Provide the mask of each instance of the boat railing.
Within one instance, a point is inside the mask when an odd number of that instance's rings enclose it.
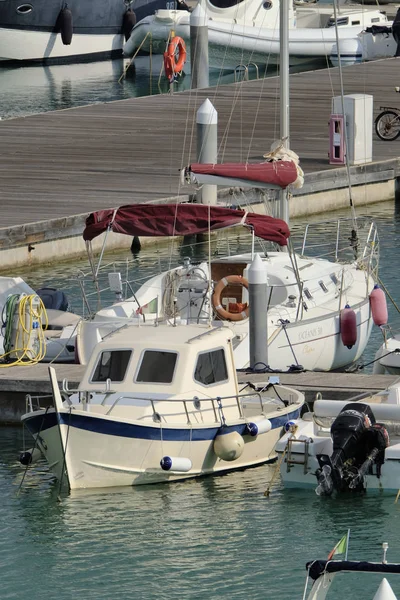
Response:
[[[152,409],[152,417],[155,422],[161,422],[162,418],[160,411],[160,404],[181,404],[188,423],[191,423],[191,415],[193,408],[198,411],[202,404],[209,405],[214,415],[215,422],[225,423],[225,419],[224,410],[232,407],[232,401],[236,406],[240,418],[245,419],[242,402],[248,400],[256,400],[260,407],[260,414],[264,411],[266,397],[259,391],[255,390],[250,393],[226,396],[207,397],[177,398],[149,398],[132,396],[125,393],[118,394],[117,397],[113,398],[110,406],[105,414],[109,417],[116,407],[120,405],[123,400],[133,402],[148,403]],[[79,400],[79,404],[74,403],[68,398],[69,408],[89,405],[94,395],[94,390],[69,390],[68,386],[62,386],[68,389],[70,395],[78,392]],[[111,396],[115,395],[118,393],[108,388],[106,390],[95,392],[104,396],[101,405],[107,408],[107,403]],[[286,404],[295,404],[295,398],[291,394]],[[282,401],[282,406],[286,403],[277,396],[269,399],[278,400]]]
[[[357,219],[357,228],[355,228],[353,220],[348,218],[339,219],[334,221],[306,223],[303,234],[295,228],[292,234],[294,247],[302,255],[331,257],[336,261],[346,261],[350,262],[357,261],[370,271],[374,272],[377,267],[379,248],[379,239],[376,224],[366,217]],[[318,242],[321,238],[325,239],[323,243]]]
[[[41,406],[41,401],[46,399],[46,405],[49,406],[49,401],[53,399],[53,397],[51,394],[43,395],[35,395],[27,394],[25,398],[25,409],[26,413],[33,412],[37,410],[45,410],[46,407]]]

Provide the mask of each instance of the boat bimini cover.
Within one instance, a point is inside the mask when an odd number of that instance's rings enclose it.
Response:
[[[316,560],[307,564],[306,567],[309,572],[309,576],[315,581],[326,573],[337,573],[342,571],[349,572],[391,573],[400,573],[400,564],[396,563],[378,563],[363,561],[341,561],[333,560],[329,561],[325,560]]]
[[[254,234],[259,238],[277,243],[281,246],[285,246],[290,233],[287,223],[283,220],[264,215],[223,207],[189,203],[190,204],[171,204],[155,205],[145,204],[127,205],[114,209],[101,210],[92,213],[87,217],[83,237],[85,241],[90,241],[107,230],[133,236],[147,236],[152,237],[192,235],[234,226],[239,224],[254,230]]]

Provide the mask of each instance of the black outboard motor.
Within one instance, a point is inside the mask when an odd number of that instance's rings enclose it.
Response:
[[[393,37],[396,43],[397,43],[397,47],[395,55],[396,57],[400,56],[400,9],[399,7],[395,16],[392,26],[392,31]]]
[[[325,455],[316,455],[320,466],[316,474],[318,482],[316,490],[317,495],[330,495],[335,491],[339,492],[348,491],[363,491],[365,487],[365,476],[370,470],[373,464],[377,464],[377,477],[380,477],[381,466],[384,461],[384,453],[389,441],[386,429],[382,425],[377,424],[370,406],[362,403],[348,403],[342,410],[331,426],[331,433],[333,444],[333,451],[331,456]]]
[[[69,303],[67,297],[63,291],[52,288],[46,288],[37,289],[36,293],[41,299],[46,309],[50,309],[62,311],[67,311],[69,308]]]

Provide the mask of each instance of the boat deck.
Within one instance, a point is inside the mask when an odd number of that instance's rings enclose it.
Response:
[[[193,124],[197,110],[205,99],[209,98],[218,111],[221,152],[218,160],[260,160],[273,141],[279,137],[279,77],[171,94],[137,98],[0,121],[0,198],[3,208],[0,235],[0,248],[10,247],[19,240],[8,228],[37,222],[35,242],[39,240],[37,232],[42,231],[45,240],[47,221],[85,214],[94,210],[132,203],[145,202],[189,193],[193,188],[180,189],[178,170],[196,158],[196,128]],[[339,70],[333,68],[290,75],[291,99],[291,148],[301,156],[301,165],[306,174],[334,169],[328,162],[328,125],[332,97],[340,94]],[[361,93],[374,95],[374,116],[378,113],[380,105],[400,105],[400,97],[393,89],[399,83],[399,59],[394,58],[343,68],[344,89],[346,94]],[[376,170],[385,169],[379,162],[397,158],[400,154],[398,141],[390,143],[381,141],[373,134],[373,160],[377,162]]]

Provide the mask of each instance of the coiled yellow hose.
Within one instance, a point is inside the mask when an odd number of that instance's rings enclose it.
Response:
[[[48,325],[48,319],[45,307],[41,299],[35,294],[25,295],[10,297],[11,302],[7,302],[6,307],[6,332],[4,335],[4,349],[7,350],[4,354],[0,356],[0,360],[8,361],[4,364],[0,364],[0,368],[4,368],[12,366],[23,365],[36,364],[45,358],[46,351],[46,341],[44,333]],[[11,349],[11,333],[15,316],[17,303],[18,305],[18,323],[15,341],[15,346]],[[32,335],[37,335],[38,342],[34,351],[32,348],[31,339]],[[37,334],[33,333],[37,330]]]

